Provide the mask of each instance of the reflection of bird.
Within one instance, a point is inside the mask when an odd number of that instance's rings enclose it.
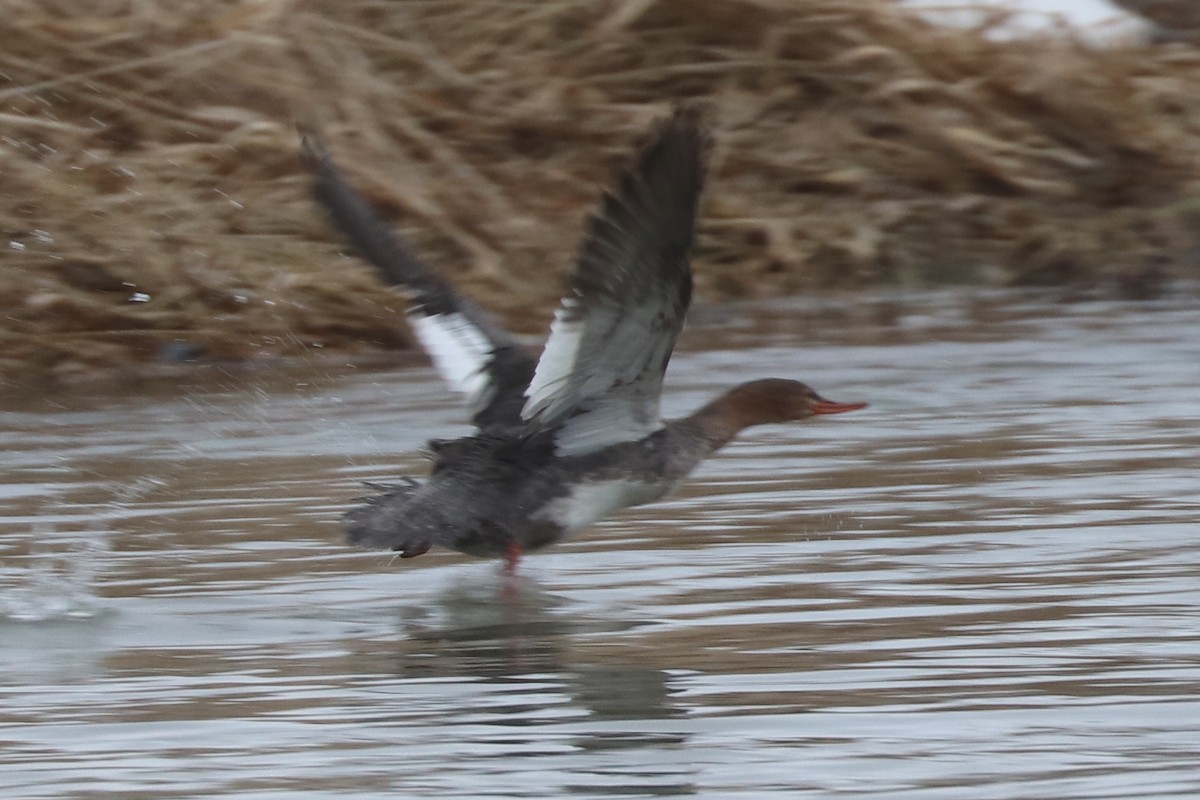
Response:
[[[429,478],[390,486],[347,514],[350,541],[417,557],[435,544],[472,554],[508,556],[510,567],[523,550],[544,546],[621,508],[651,501],[669,493],[704,459],[746,427],[854,410],[864,404],[831,403],[800,382],[780,379],[758,380],[736,387],[685,418],[665,423],[658,417],[662,379],[691,297],[689,256],[708,143],[695,110],[682,109],[661,124],[593,218],[572,275],[570,291],[558,311],[540,360],[536,361],[482,310],[420,263],[385,226],[311,137],[305,144],[316,179],[315,194],[337,226],[390,283],[406,288],[414,299],[408,315],[414,331],[445,378],[469,399],[478,433],[469,437],[431,443],[434,462]]]
[[[1156,25],[1162,38],[1174,39],[1200,40],[1200,3],[1195,0],[1111,0],[1114,4],[1123,8],[1150,21]]]

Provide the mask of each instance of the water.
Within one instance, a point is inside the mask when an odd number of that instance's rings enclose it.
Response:
[[[507,582],[493,563],[442,552],[406,562],[343,547],[336,518],[365,480],[421,470],[421,441],[464,431],[463,416],[428,369],[202,373],[187,384],[133,386],[123,395],[65,394],[5,401],[0,432],[0,796],[16,798],[654,797],[767,798],[1188,798],[1200,795],[1200,400],[1200,302],[1051,304],[1017,296],[944,294],[849,303],[700,311],[668,378],[667,411],[678,414],[730,383],[767,374],[805,378],[834,400],[870,400],[871,409],[803,424],[756,429],[705,466],[679,496],[617,517],[524,563],[518,582]]]
[[[1107,0],[960,0],[950,3],[933,0],[900,0],[905,4],[920,10],[923,16],[937,23],[973,28],[988,21],[995,25],[999,13],[1008,14],[1000,30],[1003,35],[1043,35],[1061,30],[1066,26],[1071,33],[1097,44],[1144,36],[1149,26],[1146,22]]]

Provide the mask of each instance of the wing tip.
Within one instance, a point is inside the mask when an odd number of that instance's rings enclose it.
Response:
[[[674,106],[672,112],[653,126],[640,148],[633,172],[643,174],[653,171],[658,161],[670,161],[671,170],[684,168],[695,176],[697,195],[704,178],[705,165],[713,143],[709,121],[711,113],[706,105],[696,101],[685,101]]]
[[[300,145],[299,155],[302,164],[311,172],[318,172],[327,164],[331,157],[323,137],[315,123],[307,122],[297,122],[295,126]]]

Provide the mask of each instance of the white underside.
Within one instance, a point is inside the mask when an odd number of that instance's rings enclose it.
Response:
[[[548,520],[561,526],[568,532],[579,530],[620,509],[653,501],[665,495],[674,487],[670,484],[656,484],[626,480],[616,480],[583,484],[575,487],[569,495],[549,503],[534,516]]]

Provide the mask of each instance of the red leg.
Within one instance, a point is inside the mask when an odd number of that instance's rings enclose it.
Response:
[[[523,553],[523,549],[519,542],[514,539],[510,539],[507,544],[505,557],[506,561],[505,570],[507,574],[512,575],[516,573],[518,563]]]

